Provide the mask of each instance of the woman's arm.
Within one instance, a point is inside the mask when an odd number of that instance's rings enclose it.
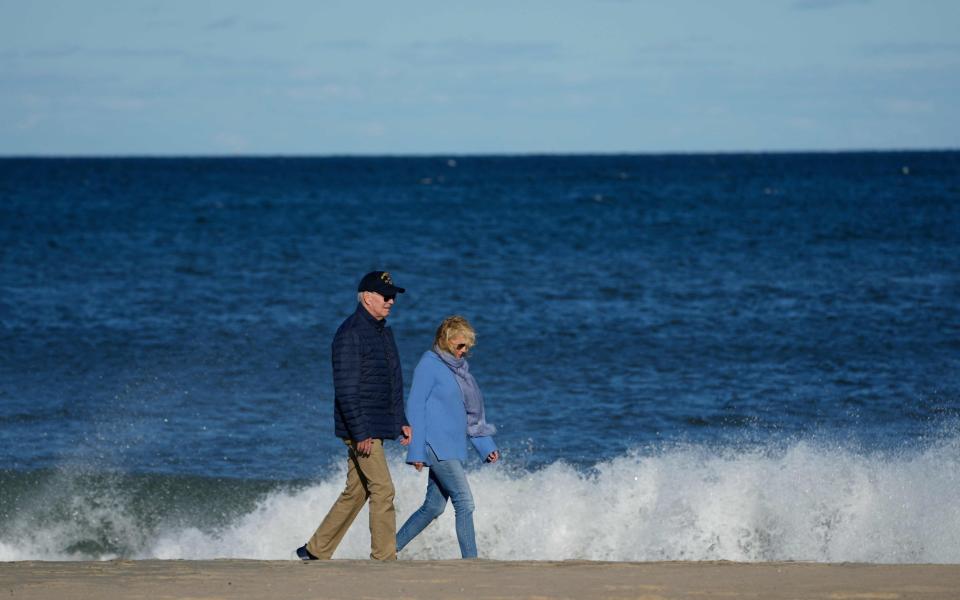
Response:
[[[497,445],[491,436],[480,436],[469,438],[475,449],[482,459],[486,462],[495,462],[499,456]],[[496,457],[491,456],[496,452]]]
[[[426,462],[426,442],[425,438],[426,428],[426,402],[435,383],[435,378],[426,358],[422,358],[415,369],[413,380],[410,391],[406,401],[406,417],[412,429],[412,435],[407,454],[406,463],[413,464]]]

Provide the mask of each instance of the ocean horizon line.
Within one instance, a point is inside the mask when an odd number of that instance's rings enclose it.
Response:
[[[213,160],[257,159],[427,159],[433,158],[446,159],[469,158],[548,158],[633,157],[782,156],[899,154],[946,154],[960,152],[960,146],[955,147],[905,148],[877,148],[737,150],[643,151],[602,151],[550,152],[546,151],[516,152],[473,152],[455,151],[447,153],[440,152],[354,153],[183,153],[77,154],[6,154],[0,153],[0,160],[179,160],[190,159]]]

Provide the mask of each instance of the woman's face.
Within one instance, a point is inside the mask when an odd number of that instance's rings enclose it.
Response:
[[[455,357],[459,359],[465,356],[469,351],[472,346],[466,339],[464,336],[454,336],[448,341],[449,346],[448,351]]]

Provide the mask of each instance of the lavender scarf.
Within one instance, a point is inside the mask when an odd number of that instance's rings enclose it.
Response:
[[[474,377],[470,374],[468,362],[463,358],[457,358],[435,346],[433,350],[453,373],[457,382],[461,389],[467,416],[467,432],[470,437],[490,436],[496,434],[496,428],[485,421],[484,399]]]

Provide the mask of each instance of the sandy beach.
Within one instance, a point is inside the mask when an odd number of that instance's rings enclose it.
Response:
[[[655,563],[450,561],[402,561],[391,563],[340,560],[320,562],[225,560],[203,561],[171,561],[149,560],[96,562],[0,562],[0,596],[5,598],[58,599],[92,599],[149,598],[153,599],[282,598],[500,599],[505,598],[557,599],[565,598],[654,599],[694,598],[819,599],[951,599],[960,598],[960,565],[899,565],[790,563],[669,562]]]

